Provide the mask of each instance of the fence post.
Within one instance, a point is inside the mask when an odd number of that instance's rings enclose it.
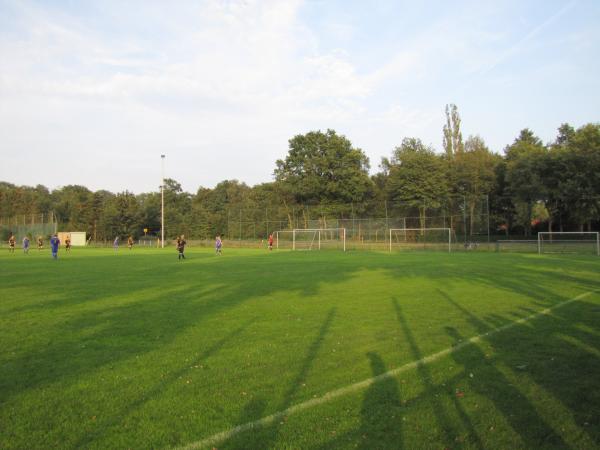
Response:
[[[490,243],[490,222],[489,203],[489,194],[487,194],[486,197],[486,203],[487,223],[487,233],[488,245],[488,249],[489,251]]]
[[[466,200],[466,196],[463,195],[463,218],[464,238],[464,243],[468,242],[467,241],[467,235],[466,216],[466,207],[467,209]]]

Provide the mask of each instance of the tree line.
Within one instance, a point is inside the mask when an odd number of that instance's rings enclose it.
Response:
[[[382,158],[377,173],[370,175],[370,163],[363,150],[354,146],[348,138],[332,130],[311,132],[290,138],[287,155],[274,163],[274,181],[251,186],[236,180],[224,180],[211,189],[200,187],[195,194],[185,192],[175,179],[164,180],[166,237],[171,238],[182,233],[193,239],[205,239],[221,234],[242,238],[263,236],[276,229],[302,227],[317,216],[324,226],[329,218],[374,218],[406,216],[415,217],[420,226],[427,226],[428,217],[462,215],[469,233],[474,233],[476,221],[485,213],[491,234],[520,235],[528,236],[537,231],[581,231],[598,230],[600,226],[600,124],[590,123],[577,128],[565,123],[559,126],[554,142],[544,143],[530,129],[524,128],[502,154],[492,152],[479,135],[470,136],[463,140],[460,117],[456,105],[446,105],[446,123],[443,128],[443,151],[439,152],[416,137],[405,137],[388,157]],[[3,233],[9,233],[6,218],[54,214],[62,229],[69,231],[86,231],[93,240],[107,240],[119,236],[128,236],[160,235],[160,191],[135,195],[127,191],[117,193],[101,190],[94,192],[83,186],[69,185],[51,191],[44,186],[20,186],[0,181],[0,215],[3,219]],[[485,212],[480,206],[485,198]]]

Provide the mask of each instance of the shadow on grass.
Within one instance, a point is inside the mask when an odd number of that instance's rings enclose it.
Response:
[[[600,372],[600,334],[585,330],[597,330],[600,310],[597,304],[578,301],[552,311],[552,315],[543,315],[522,324],[518,324],[485,338],[494,347],[493,356],[486,355],[478,344],[468,345],[447,356],[464,369],[459,374],[441,380],[442,384],[434,384],[428,365],[417,365],[417,372],[426,389],[416,397],[407,399],[401,405],[396,378],[392,376],[372,385],[364,394],[360,428],[335,437],[316,447],[320,449],[347,448],[402,448],[404,424],[397,419],[419,405],[434,409],[436,420],[444,432],[436,437],[432,432],[424,433],[421,443],[422,448],[455,448],[459,447],[480,448],[498,447],[498,441],[517,448],[600,448],[600,380],[595,375]],[[537,392],[515,383],[524,374],[553,398],[558,399],[564,408],[563,417],[556,417],[552,425],[539,414],[539,398],[530,399],[522,392]],[[412,352],[413,359],[420,359],[422,355],[398,301],[392,300],[400,326]],[[459,302],[444,293],[445,298],[467,316],[483,334],[490,330],[491,319],[482,320],[462,307]],[[514,431],[516,436],[494,437],[495,427],[488,428],[496,415]],[[373,375],[384,373],[388,370],[377,354],[369,353]],[[467,400],[475,394],[489,400],[493,406],[493,411],[485,411]],[[447,327],[446,331],[458,346],[471,336],[464,336],[455,328]],[[559,424],[573,417],[574,423],[564,437]],[[513,374],[510,379],[500,370],[499,366],[512,368]],[[453,392],[453,386],[466,386],[464,391]],[[564,335],[574,338],[573,342],[563,340]],[[546,416],[557,412],[545,411]]]
[[[322,283],[340,283],[352,276],[353,271],[326,271],[319,267],[306,269],[300,262],[290,264],[286,268],[276,267],[269,275],[270,283],[264,283],[260,266],[247,266],[243,260],[231,260],[228,269],[228,286],[210,288],[221,279],[222,264],[212,264],[208,266],[179,264],[175,261],[174,287],[169,288],[171,276],[153,277],[154,268],[137,269],[142,280],[136,279],[128,283],[111,282],[110,272],[124,267],[109,268],[108,282],[93,285],[86,290],[66,289],[63,297],[46,304],[24,305],[20,313],[25,313],[26,308],[42,310],[52,318],[49,325],[40,323],[36,334],[12,354],[5,357],[0,375],[0,402],[5,402],[21,392],[59,381],[75,380],[104,366],[113,367],[121,361],[155,351],[171,342],[191,327],[198,326],[223,311],[228,310],[252,298],[260,297],[279,290],[290,292],[298,291],[308,295],[316,293]],[[61,307],[75,304],[84,306],[79,310],[70,311],[64,317]],[[289,271],[303,272],[304,276],[289,277]],[[91,274],[98,272],[92,267],[87,267]],[[80,265],[90,264],[89,260],[83,260]],[[236,272],[244,275],[236,280]],[[111,305],[105,307],[103,300]]]
[[[335,433],[333,437],[325,439],[326,443],[312,447],[321,450],[328,450],[340,448],[385,449],[399,449],[404,448],[403,441],[403,415],[405,411],[405,405],[402,399],[397,379],[393,377],[384,377],[370,385],[364,394],[360,412],[360,424],[358,428],[339,434]],[[372,377],[376,377],[389,371],[380,355],[375,352],[368,352],[366,355],[369,360]],[[313,430],[317,433],[321,430]]]
[[[336,309],[332,307],[327,314],[316,336],[308,348],[296,375],[290,383],[282,398],[281,402],[274,408],[273,412],[278,412],[286,409],[291,406],[295,396],[301,390],[303,383],[307,378],[309,372],[335,317]],[[272,424],[267,426],[259,426],[249,431],[233,437],[218,447],[224,449],[255,449],[277,448],[276,444],[281,424],[279,420]],[[256,404],[264,407],[265,402],[260,399],[252,399],[243,410],[238,419],[238,425],[254,421],[258,418],[257,413],[263,412],[256,408]],[[286,418],[282,418],[281,422],[285,423]]]
[[[391,444],[396,448],[402,448],[402,414],[403,408],[397,380],[391,377],[379,382],[373,383],[365,393],[360,413],[361,417],[360,428],[358,432],[359,440],[365,448],[386,448]],[[385,373],[389,370],[380,356],[374,352],[370,352],[366,354],[369,359],[372,375],[374,377]]]
[[[171,343],[189,328],[200,326],[210,319],[251,299],[277,292],[297,292],[306,296],[318,294],[321,285],[342,283],[363,270],[383,270],[393,277],[401,279],[409,274],[437,281],[465,278],[477,284],[520,294],[536,300],[540,306],[548,306],[565,298],[551,289],[555,272],[543,268],[560,268],[560,261],[540,260],[540,271],[524,270],[515,272],[514,259],[499,258],[492,268],[482,267],[476,258],[457,267],[455,262],[441,264],[433,269],[426,264],[414,266],[415,257],[404,260],[366,257],[358,261],[353,254],[330,271],[330,260],[306,255],[268,267],[268,283],[264,282],[265,266],[260,264],[248,264],[247,260],[205,258],[178,263],[173,254],[173,263],[164,264],[164,258],[145,267],[131,267],[131,259],[126,262],[107,257],[103,258],[109,265],[96,268],[94,259],[71,261],[69,267],[82,285],[88,280],[97,280],[86,287],[64,287],[64,295],[51,302],[33,302],[20,308],[19,313],[42,311],[52,313],[58,323],[37,327],[40,333],[13,355],[3,358],[3,369],[0,375],[0,402],[5,402],[23,392],[54,383],[72,383],[103,367],[110,367],[142,354],[157,351]],[[306,377],[335,313],[330,310],[316,339],[309,347],[297,375],[284,393],[279,409],[289,408],[298,392],[298,387]],[[142,296],[139,300],[91,311],[83,309],[88,301],[100,306],[104,298],[122,295]],[[600,281],[562,273],[563,280],[584,289],[600,289]],[[260,399],[252,399],[255,405],[240,412],[240,423],[255,419],[255,414],[265,402]],[[67,272],[64,266],[53,267],[47,278],[31,282],[51,284]],[[477,329],[485,330],[488,323],[503,324],[507,322],[506,317],[489,315],[484,321],[473,322]],[[274,444],[277,439],[277,429],[263,430],[264,442]],[[62,320],[62,308],[80,304],[82,310],[68,312],[67,320]],[[410,346],[414,359],[421,353],[413,336]],[[598,264],[581,262],[580,266],[588,272],[598,268]],[[131,408],[124,409],[126,415],[144,403],[134,399]],[[406,321],[400,322],[401,310],[396,313],[406,336],[410,336]],[[223,278],[227,279],[227,287],[210,287]],[[201,352],[211,348],[211,344],[199,343],[197,351]],[[442,411],[438,421],[452,427]],[[375,355],[371,359],[372,370],[383,365],[374,363]],[[180,285],[177,289],[165,291],[165,286]],[[183,371],[190,364],[186,363],[173,371]],[[259,436],[255,442],[257,447],[264,448]],[[224,330],[222,339],[228,339],[229,330]],[[598,325],[585,320],[590,327],[597,329]],[[99,278],[97,273],[107,271],[107,276]],[[159,394],[161,387],[151,391],[155,395]],[[429,374],[419,370],[422,378]],[[464,426],[468,427],[465,419],[461,419]],[[221,351],[219,346],[212,353]],[[145,261],[139,257],[139,265]],[[19,286],[13,279],[12,285]]]
[[[210,356],[218,352],[228,343],[243,333],[253,322],[253,319],[240,326],[215,342],[187,365],[170,372],[164,377],[153,387],[139,396],[136,400],[130,401],[119,411],[113,411],[113,416],[104,421],[100,420],[96,431],[87,433],[81,437],[74,445],[75,448],[86,448],[94,441],[112,432],[112,428],[121,425],[130,414],[134,413],[146,403],[161,395],[162,392],[184,375],[189,372],[190,367],[196,366],[204,362]]]
[[[581,300],[554,310],[548,315],[541,316],[526,324],[518,324],[508,333],[500,333],[491,337],[489,341],[494,347],[501,362],[515,372],[517,376],[525,376],[562,404],[568,414],[565,418],[572,418],[580,433],[587,434],[594,443],[596,448],[600,448],[600,363],[600,336],[581,330],[578,325],[597,330],[600,323],[600,314],[593,311],[598,305]],[[589,445],[576,445],[582,449]]]
[[[598,445],[600,441],[598,427],[592,426],[593,420],[597,424],[600,411],[600,381],[592,373],[600,373],[600,358],[572,345],[556,336],[562,334],[572,336],[597,349],[600,342],[600,338],[577,329],[575,324],[583,323],[591,327],[598,327],[599,317],[581,312],[593,310],[594,306],[581,300],[554,310],[548,315],[543,315],[485,338],[493,347],[493,360],[489,360],[478,345],[470,345],[452,354],[453,359],[465,368],[461,378],[467,382],[470,389],[492,401],[495,406],[518,435],[527,448],[570,448],[569,444],[564,441],[561,433],[540,416],[536,408],[518,388],[495,366],[499,363],[511,369],[516,379],[524,375],[552,396],[558,399],[574,418],[580,432],[584,432]],[[442,293],[444,298],[468,318],[469,322],[481,332],[489,331],[489,324],[500,326],[506,324],[506,319],[493,314],[487,315],[484,320],[476,316],[446,293]],[[445,329],[457,344],[469,338],[451,326]],[[529,315],[539,312],[528,309],[524,311]],[[467,375],[472,371],[476,372],[475,378]]]
[[[417,371],[419,376],[425,387],[425,394],[431,399],[433,411],[441,431],[441,437],[442,443],[449,448],[455,444],[457,427],[451,419],[438,395],[438,388],[434,385],[431,373],[427,365],[423,363],[417,363]],[[399,324],[412,352],[412,357],[414,361],[420,361],[425,355],[422,354],[414,337],[397,299],[393,297],[392,301]],[[464,427],[468,433],[468,439],[475,448],[482,449],[484,448],[479,436],[474,427],[469,417],[454,397],[454,407]]]

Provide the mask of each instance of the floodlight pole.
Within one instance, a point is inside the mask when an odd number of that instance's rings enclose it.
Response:
[[[161,156],[161,248],[164,248],[164,164],[165,156],[163,153]]]

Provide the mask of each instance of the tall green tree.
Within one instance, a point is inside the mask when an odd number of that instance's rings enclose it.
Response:
[[[83,231],[90,232],[92,223],[91,225],[88,221],[93,194],[87,187],[78,185],[68,185],[52,192],[52,196],[54,201],[54,211],[57,218],[63,229],[71,231]]]
[[[600,220],[600,124],[587,124],[576,130],[569,138],[559,153],[559,161],[560,173],[555,174],[560,181],[557,189],[558,193],[568,206],[570,218],[578,225],[579,230],[591,229],[592,220]]]
[[[459,155],[464,151],[464,147],[462,133],[460,129],[461,121],[456,104],[448,104],[445,109],[446,119],[446,123],[443,128],[443,146],[448,160],[452,160],[455,156]]]
[[[117,236],[124,238],[130,235],[135,236],[139,236],[140,228],[138,217],[138,203],[135,195],[127,191],[125,191],[109,198],[105,204],[104,213],[102,219],[102,228],[107,237],[113,238]]]
[[[442,158],[435,154],[433,149],[424,145],[419,138],[405,138],[400,146],[395,149],[390,160],[384,159],[382,165],[388,173],[386,188],[389,200],[396,202],[402,202],[418,209],[421,227],[426,227],[426,216],[428,208],[437,208],[441,206],[442,202],[448,195],[447,167]]]
[[[450,168],[454,173],[450,178],[454,184],[452,191],[464,197],[468,209],[469,221],[469,234],[471,235],[475,232],[476,206],[482,204],[482,199],[487,196],[493,191],[496,181],[496,175],[495,168],[499,164],[501,157],[492,153],[480,136],[470,136],[465,143],[463,152],[456,155],[454,160]]]
[[[344,136],[336,134],[335,130],[327,130],[327,132],[315,131],[302,135],[297,135],[289,141],[289,150],[285,159],[276,161],[275,177],[283,189],[292,194],[297,203],[338,202],[348,203],[365,201],[372,192],[372,182],[368,176],[369,162],[367,157],[361,149],[353,147],[351,142]]]
[[[506,179],[509,191],[517,209],[522,209],[523,213],[520,218],[520,223],[523,227],[526,236],[531,235],[534,204],[538,201],[544,201],[548,193],[544,181],[544,174],[547,169],[548,161],[548,150],[530,129],[523,129],[513,143],[505,149],[507,165]]]

